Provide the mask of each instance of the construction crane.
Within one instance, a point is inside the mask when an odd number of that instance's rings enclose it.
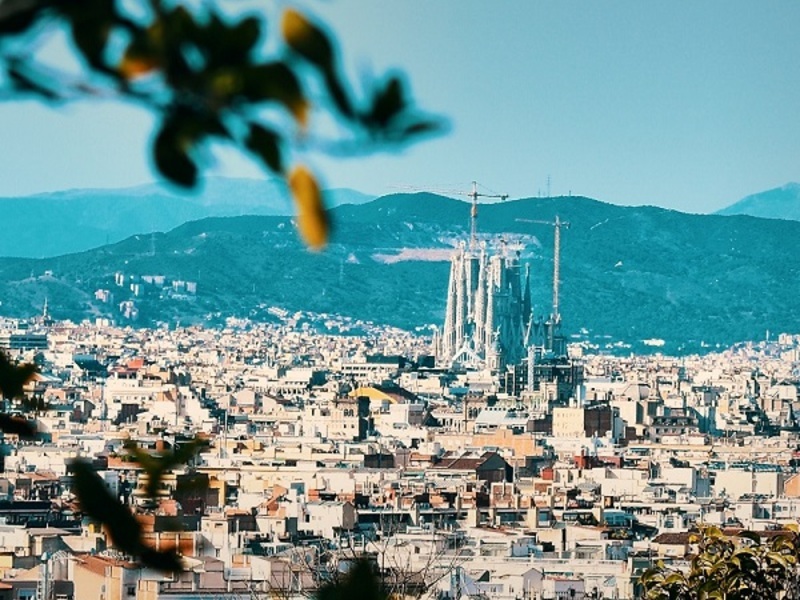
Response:
[[[553,322],[556,323],[560,322],[559,303],[560,261],[560,244],[561,228],[569,229],[570,223],[566,221],[561,221],[557,214],[554,221],[548,221],[518,218],[515,220],[518,222],[541,224],[554,227],[554,257],[553,280]]]
[[[472,199],[472,203],[470,217],[470,242],[469,246],[473,251],[477,246],[477,220],[478,212],[477,205],[479,197],[486,198],[496,198],[504,201],[509,198],[509,194],[490,194],[478,192],[478,183],[473,180],[471,191],[457,190],[440,190],[409,186],[404,186],[405,189],[448,195],[466,196]]]

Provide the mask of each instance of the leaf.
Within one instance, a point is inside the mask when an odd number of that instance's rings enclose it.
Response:
[[[293,9],[287,9],[283,14],[281,29],[284,40],[292,50],[325,72],[333,71],[334,57],[333,47],[328,38],[320,28],[313,24],[301,13]]]
[[[91,518],[104,524],[114,546],[124,552],[138,557],[146,565],[162,571],[177,571],[182,568],[178,555],[173,551],[158,551],[143,544],[141,527],[132,512],[113,497],[105,483],[97,474],[90,464],[81,459],[76,459],[70,466],[74,481],[74,488],[82,511]]]
[[[195,30],[190,37],[180,36],[176,37],[176,41],[189,41],[194,44],[204,57],[206,66],[210,69],[227,66],[234,66],[238,67],[248,62],[248,56],[252,52],[261,36],[262,30],[262,23],[259,18],[252,16],[242,19],[236,23],[229,25],[227,20],[220,17],[216,12],[212,12],[205,24],[193,21]]]
[[[283,169],[280,145],[280,136],[274,131],[256,123],[251,123],[249,127],[249,134],[245,142],[246,147],[253,153],[258,156],[269,169],[276,173],[281,173]]]
[[[241,81],[241,94],[249,100],[253,102],[273,101],[283,104],[301,126],[306,126],[309,109],[309,103],[304,94],[299,81],[296,75],[289,66],[282,62],[270,62],[258,65],[244,67],[238,70],[237,74]]]
[[[71,464],[71,470],[73,474],[76,494],[80,503],[81,510],[89,516],[107,526],[109,534],[115,546],[124,551],[134,554],[139,554],[142,550],[140,537],[141,533],[140,525],[131,512],[114,498],[103,481],[86,461],[78,459]]]
[[[422,134],[435,132],[441,129],[441,125],[434,121],[419,120],[404,127],[401,133],[402,137],[408,137]]]
[[[125,447],[129,454],[144,470],[148,476],[145,492],[149,498],[155,498],[164,473],[179,465],[187,464],[199,452],[209,444],[205,439],[195,438],[190,441],[182,444],[174,451],[161,454],[152,454],[141,449],[132,441],[126,442]]]
[[[176,449],[172,452],[161,457],[164,465],[169,469],[179,465],[184,465],[194,458],[198,453],[209,446],[209,442],[205,439],[196,437],[188,441],[178,443]]]
[[[160,66],[160,62],[154,51],[145,40],[139,41],[134,40],[128,45],[121,61],[117,68],[122,77],[128,80],[144,75],[151,72]]]
[[[766,557],[770,562],[778,565],[782,569],[787,570],[790,568],[790,564],[786,557],[776,552],[767,552]]]
[[[4,413],[0,413],[0,429],[3,433],[16,435],[23,439],[34,439],[36,432],[36,422],[17,415],[9,415]]]
[[[71,29],[73,40],[80,51],[88,63],[93,67],[97,69],[104,70],[103,54],[109,37],[110,29],[104,26],[98,26],[93,23],[87,23],[78,21],[72,23]]]
[[[60,100],[59,94],[38,82],[32,77],[25,73],[21,65],[9,59],[9,64],[7,72],[13,86],[17,90],[23,92],[29,92],[40,96],[46,100]]]
[[[103,56],[111,33],[112,27],[117,17],[116,8],[114,0],[81,0],[55,3],[57,8],[66,16],[70,23],[70,29],[74,43],[89,65],[100,71],[108,72]]]
[[[342,580],[333,582],[323,586],[318,590],[316,597],[319,600],[385,600],[386,596],[383,591],[380,580],[369,561],[362,558],[355,563]]]
[[[403,110],[405,103],[403,96],[402,85],[398,77],[391,77],[384,88],[376,92],[373,100],[373,104],[369,119],[379,127],[384,128]]]
[[[27,363],[19,365],[11,361],[5,353],[0,350],[0,390],[3,398],[10,399],[17,398],[23,396],[23,389],[25,384],[29,382],[38,371],[38,367],[35,364]]]
[[[355,117],[355,112],[347,92],[336,71],[335,54],[333,45],[321,28],[314,24],[301,13],[293,9],[288,9],[284,12],[281,24],[281,29],[283,37],[289,47],[317,68],[321,73],[329,93],[336,107],[343,116],[351,119]]]
[[[355,119],[355,114],[351,101],[345,90],[344,86],[335,72],[332,70],[325,73],[324,81],[336,107],[342,115],[350,119]]]
[[[757,545],[761,544],[761,537],[757,533],[750,531],[742,531],[738,533],[738,537],[742,538],[747,539],[753,542]]]
[[[261,36],[261,23],[258,18],[251,16],[243,19],[231,27],[228,28],[225,34],[224,43],[217,47],[215,53],[226,59],[226,62],[238,63],[245,59],[254,48]]]
[[[197,167],[189,156],[189,152],[194,144],[194,138],[176,119],[167,117],[155,139],[153,151],[157,168],[168,180],[185,187],[192,187],[196,182],[198,171]]]
[[[31,27],[35,21],[43,7],[42,3],[37,0],[6,0],[0,4],[0,35],[23,33]]]
[[[666,577],[663,582],[663,585],[667,586],[676,585],[680,585],[685,582],[685,578],[683,574],[678,572],[675,572]]]
[[[313,249],[319,250],[327,243],[330,226],[327,212],[324,207],[320,190],[315,178],[308,169],[302,166],[298,166],[293,169],[289,177],[289,186],[298,209],[297,223],[300,234],[307,245]]]

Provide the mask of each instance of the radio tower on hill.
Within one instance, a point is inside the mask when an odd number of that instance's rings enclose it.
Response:
[[[469,249],[473,251],[477,249],[477,228],[478,206],[478,198],[496,198],[504,201],[509,198],[509,194],[484,193],[478,191],[478,183],[472,180],[472,187],[471,191],[444,189],[436,189],[413,186],[402,186],[403,188],[415,191],[421,191],[450,196],[468,196],[472,201],[470,216],[470,232]]]

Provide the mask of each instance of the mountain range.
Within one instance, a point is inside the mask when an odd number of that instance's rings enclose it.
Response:
[[[783,186],[747,196],[734,204],[720,210],[715,214],[728,215],[746,215],[767,218],[777,219],[800,220],[800,183],[788,183]]]
[[[265,318],[267,306],[345,315],[410,328],[443,322],[450,254],[468,236],[470,204],[424,193],[387,195],[367,203],[342,205],[332,211],[334,227],[331,242],[323,253],[310,252],[300,244],[290,216],[213,217],[186,223],[168,232],[136,236],[91,250],[47,259],[0,259],[0,312],[20,316],[39,313],[46,296],[56,319],[110,316],[120,321],[118,304],[132,298],[139,309],[139,324],[213,322],[229,315]],[[536,313],[544,316],[550,309],[554,228],[531,221],[567,220],[571,227],[562,234],[561,310],[567,332],[588,331],[589,338],[622,340],[665,339],[673,348],[690,343],[728,344],[740,340],[763,338],[765,331],[796,331],[800,316],[800,222],[735,215],[694,215],[653,207],[622,207],[583,197],[525,199],[479,206],[480,239],[499,251],[519,252],[521,260],[532,267]],[[143,285],[134,299],[128,282],[145,275],[157,275],[173,280],[197,282],[197,295],[166,293],[156,286]],[[113,293],[113,302],[102,302],[94,296],[99,288]],[[124,275],[125,285],[115,284],[115,273]]]
[[[218,216],[261,215],[290,215],[295,211],[285,185],[280,180],[263,180],[210,177],[202,180],[198,191],[187,192],[154,184],[118,189],[78,189],[11,198],[0,198],[2,221],[0,240],[0,256],[42,258],[82,251],[120,241],[132,235],[171,230],[188,221]],[[374,197],[347,189],[326,190],[326,197],[330,206],[371,201]]]

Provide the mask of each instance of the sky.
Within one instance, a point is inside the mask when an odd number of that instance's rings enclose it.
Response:
[[[405,74],[415,100],[422,109],[447,118],[448,132],[404,149],[363,158],[339,159],[316,154],[300,157],[319,171],[327,187],[349,187],[372,195],[408,190],[468,190],[475,179],[483,191],[521,197],[575,194],[624,205],[651,204],[689,212],[713,212],[750,194],[800,180],[800,41],[800,4],[796,0],[652,1],[428,0],[377,1],[329,0],[299,5],[326,22],[339,38],[343,66],[354,81],[396,70]],[[0,197],[80,187],[124,187],[156,180],[148,153],[154,119],[142,109],[110,101],[74,104],[52,108],[33,102],[0,102]],[[212,173],[229,176],[262,177],[257,165],[229,149],[219,149]],[[257,9],[273,20],[283,2],[232,0],[223,3],[228,12]]]

